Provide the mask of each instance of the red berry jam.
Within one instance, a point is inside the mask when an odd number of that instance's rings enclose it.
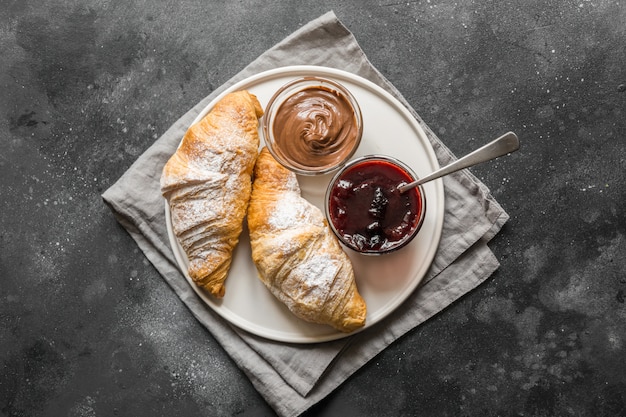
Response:
[[[338,235],[346,245],[359,252],[368,253],[381,253],[399,248],[410,241],[421,222],[424,206],[420,188],[414,188],[403,193],[396,190],[399,186],[413,181],[412,177],[402,168],[386,160],[376,159],[366,159],[345,169],[334,181],[329,192],[328,215]]]

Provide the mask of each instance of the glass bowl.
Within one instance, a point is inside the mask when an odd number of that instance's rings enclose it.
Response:
[[[354,96],[341,84],[333,80],[321,77],[308,76],[295,79],[282,86],[269,101],[262,123],[262,128],[266,146],[275,159],[286,168],[303,175],[316,175],[329,173],[339,168],[350,159],[360,144],[363,131],[363,122],[360,108]]]
[[[422,225],[426,211],[426,203],[424,189],[420,186],[401,193],[396,189],[401,185],[409,183],[419,178],[410,168],[396,158],[383,155],[368,155],[351,161],[338,171],[328,185],[325,198],[325,213],[332,230],[343,245],[361,254],[370,255],[381,255],[396,251],[410,243],[418,233]]]

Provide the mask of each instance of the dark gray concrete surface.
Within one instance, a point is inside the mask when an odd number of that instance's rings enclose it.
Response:
[[[206,330],[198,324],[112,216],[99,197],[178,117],[275,43],[310,20],[332,9],[354,34],[373,63],[389,78],[446,144],[459,156],[508,129],[519,133],[523,149],[509,158],[473,168],[512,217],[491,245],[501,263],[500,269],[482,286],[381,353],[306,415],[322,416],[626,416],[626,189],[626,4],[620,0],[533,0],[516,2],[476,0],[365,0],[304,2],[159,0],[155,1],[4,0],[0,10],[0,416],[273,416],[270,408]]]

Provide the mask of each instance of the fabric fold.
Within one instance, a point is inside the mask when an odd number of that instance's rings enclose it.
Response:
[[[281,416],[296,416],[327,396],[357,370],[392,343],[444,309],[488,278],[499,265],[487,244],[507,220],[508,215],[491,195],[487,187],[465,169],[444,179],[445,209],[443,233],[435,259],[420,287],[393,313],[377,324],[359,333],[337,341],[304,345],[280,343],[249,334],[231,325],[206,306],[189,285],[177,265],[169,244],[165,221],[165,204],[160,192],[159,178],[163,165],[175,150],[189,125],[209,102],[232,84],[262,71],[289,65],[318,65],[336,68],[357,74],[381,86],[401,101],[424,128],[441,165],[449,163],[455,157],[428,127],[397,90],[370,62],[352,34],[337,18],[331,11],[305,25],[264,53],[228,81],[191,108],[133,163],[131,167],[102,196],[118,220],[177,295],[202,325],[206,327],[273,409]]]

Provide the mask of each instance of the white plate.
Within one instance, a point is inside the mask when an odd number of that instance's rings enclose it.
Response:
[[[213,100],[197,117],[197,122],[227,93],[245,88],[255,94],[264,108],[273,94],[284,84],[294,78],[306,75],[314,75],[335,79],[348,88],[360,104],[364,122],[363,139],[354,157],[370,154],[384,154],[396,157],[411,166],[419,177],[425,176],[439,167],[437,159],[424,131],[406,108],[386,91],[369,81],[348,72],[318,66],[290,66],[263,72],[236,83]],[[226,293],[222,300],[215,299],[196,286],[187,273],[187,258],[172,231],[169,208],[166,201],[166,220],[170,243],[179,266],[192,288],[207,305],[222,317],[236,326],[253,334],[277,341],[297,343],[310,343],[327,341],[349,336],[328,326],[308,323],[297,318],[273,296],[258,278],[256,269],[251,259],[251,252],[246,222],[238,245],[233,255],[233,262],[226,283]],[[422,228],[414,240],[406,247],[394,253],[378,257],[365,256],[346,250],[352,261],[359,290],[367,305],[366,328],[377,323],[399,306],[418,286],[432,262],[441,236],[444,213],[444,194],[442,180],[436,180],[423,185],[428,206]],[[314,177],[298,176],[303,196],[322,210],[325,189],[333,174]],[[259,127],[262,147],[264,137]]]

